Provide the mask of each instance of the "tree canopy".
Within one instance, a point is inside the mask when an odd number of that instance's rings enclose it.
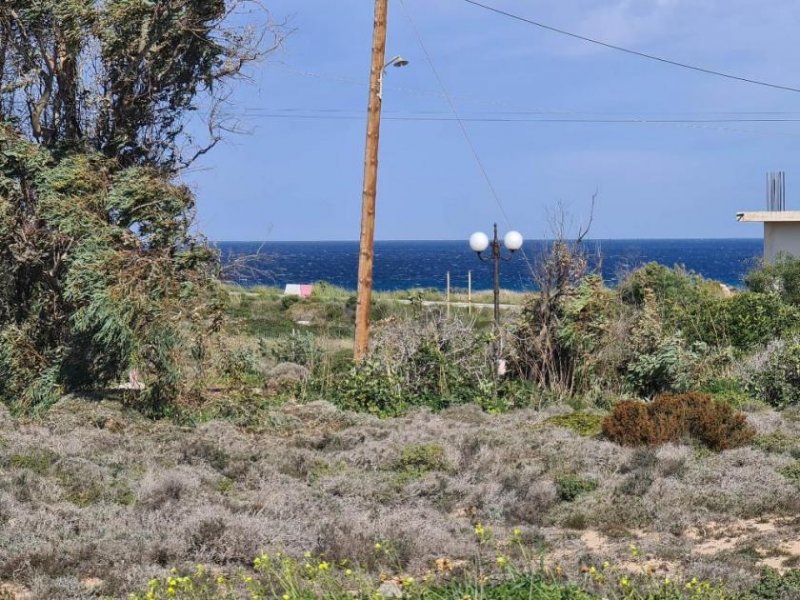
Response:
[[[242,75],[243,68],[269,51],[261,41],[269,29],[231,25],[244,0],[6,0],[0,4],[0,399],[22,410],[49,404],[64,391],[100,386],[124,377],[128,369],[137,368],[145,378],[148,407],[161,408],[186,386],[187,356],[197,363],[203,356],[204,333],[218,325],[217,255],[193,229],[194,195],[175,178],[181,169],[219,140],[224,123],[219,117],[219,106],[228,98],[230,81]],[[205,117],[209,138],[199,144],[189,133],[188,120],[201,112]]]
[[[50,148],[92,149],[125,165],[152,164],[171,170],[180,169],[218,140],[224,124],[219,108],[229,94],[229,81],[241,75],[245,66],[279,44],[278,28],[249,25],[233,25],[247,0],[5,0],[0,7],[0,116],[13,122],[26,136]],[[208,129],[208,139],[199,144],[187,132],[187,117],[202,108]],[[269,49],[262,42],[267,31],[272,32]]]

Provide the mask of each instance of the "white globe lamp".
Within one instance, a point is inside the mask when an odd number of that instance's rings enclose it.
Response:
[[[489,240],[488,236],[484,233],[480,232],[476,232],[471,235],[469,239],[469,243],[470,247],[474,252],[478,253],[482,253],[488,248],[489,244]]]
[[[518,250],[522,247],[523,243],[523,237],[519,232],[515,231],[510,231],[505,234],[504,239],[504,245],[509,251],[514,252]]]

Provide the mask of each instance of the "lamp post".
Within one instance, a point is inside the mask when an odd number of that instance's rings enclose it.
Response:
[[[523,236],[518,231],[510,231],[506,233],[501,244],[497,232],[497,224],[495,223],[493,229],[493,240],[489,239],[485,233],[477,232],[471,235],[469,241],[470,247],[477,255],[480,260],[487,262],[492,261],[494,270],[493,286],[494,298],[494,317],[495,325],[499,330],[500,322],[500,261],[511,261],[514,253],[523,246]],[[503,256],[501,250],[501,245],[509,251],[509,256]],[[484,256],[484,252],[491,247],[490,256]]]

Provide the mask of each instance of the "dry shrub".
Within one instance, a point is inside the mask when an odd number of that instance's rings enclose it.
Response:
[[[89,598],[90,592],[76,593],[84,578],[97,576],[106,583],[93,597],[125,598],[150,578],[168,576],[170,567],[192,571],[199,562],[212,572],[248,570],[256,553],[279,551],[298,560],[309,550],[331,562],[346,559],[370,570],[376,579],[380,572],[422,576],[441,556],[455,562],[470,559],[479,547],[472,528],[477,521],[492,529],[498,543],[510,539],[513,528],[523,526],[556,553],[563,553],[576,578],[585,543],[563,526],[620,534],[642,526],[681,548],[691,543],[678,535],[687,529],[738,518],[789,516],[798,514],[797,488],[780,471],[795,461],[789,456],[745,447],[721,453],[696,452],[690,446],[667,444],[657,449],[621,447],[604,439],[582,437],[567,429],[539,426],[547,417],[564,412],[564,408],[490,416],[466,405],[439,413],[415,409],[402,418],[384,420],[340,411],[328,403],[288,404],[270,410],[267,416],[280,426],[255,432],[218,421],[192,428],[150,421],[117,406],[73,399],[36,421],[14,420],[0,435],[0,579],[26,586],[36,599]],[[597,490],[560,503],[556,481],[566,473],[599,483]],[[3,457],[30,454],[35,448],[55,455],[40,474],[25,466],[3,463]],[[68,497],[77,478],[102,485],[98,501],[73,503]],[[770,428],[795,435],[800,425],[766,413],[758,418]],[[613,539],[606,558],[629,561],[628,539]],[[400,478],[396,467],[425,468],[447,464],[412,478]],[[112,415],[126,424],[117,434],[97,426]],[[227,494],[217,488],[222,474],[235,482]],[[733,554],[718,557],[717,564],[739,567]],[[117,488],[131,492],[124,503],[117,500]],[[694,565],[688,560],[681,568],[694,575]],[[794,526],[774,535],[796,535]],[[755,575],[757,565],[744,566]]]
[[[625,446],[657,446],[670,442],[677,442],[690,436],[716,452],[749,444],[755,433],[743,414],[735,412],[729,405],[714,402],[709,395],[697,393],[681,394],[663,394],[649,404],[636,401],[624,401],[617,405],[613,411],[603,422],[603,433],[610,440]]]

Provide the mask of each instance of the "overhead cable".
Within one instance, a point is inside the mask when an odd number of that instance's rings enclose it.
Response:
[[[467,3],[491,12],[555,33],[646,59],[714,76],[765,87],[796,93],[800,93],[800,88],[740,76],[666,58],[620,46],[565,30],[485,4],[476,0],[461,0]]]

